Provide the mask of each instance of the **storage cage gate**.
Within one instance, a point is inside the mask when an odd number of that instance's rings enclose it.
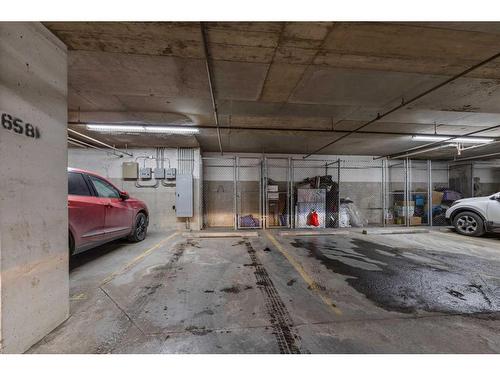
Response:
[[[500,184],[478,185],[479,176],[486,176],[485,170],[492,166],[481,163],[463,165],[445,161],[415,160],[408,159],[392,160],[370,160],[365,157],[318,159],[307,159],[287,157],[216,156],[202,158],[203,183],[203,228],[261,229],[266,228],[335,228],[339,227],[445,225],[444,212],[455,199],[477,195],[481,190],[489,192],[500,188]],[[455,193],[461,189],[465,189],[464,194]]]

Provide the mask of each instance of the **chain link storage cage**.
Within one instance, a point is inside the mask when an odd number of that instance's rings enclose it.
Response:
[[[339,226],[339,159],[322,160],[294,159],[291,162],[291,182],[290,187],[291,195],[290,200],[292,224],[293,228],[334,228]],[[315,215],[319,221],[312,220]]]
[[[357,214],[357,219],[351,218],[347,226],[357,227],[364,226],[383,226],[384,222],[384,198],[383,185],[384,165],[382,160],[362,160],[351,159],[349,160],[340,160],[340,197],[341,209],[346,206],[342,204],[351,204],[351,210],[356,210]],[[341,219],[340,224],[344,223]]]
[[[407,182],[407,159],[403,160],[387,160],[385,163],[384,183],[385,189],[385,210],[384,217],[386,226],[405,226],[407,223],[407,204],[408,200],[407,193],[408,189]]]
[[[472,161],[472,192],[474,197],[487,196],[500,192],[500,160],[494,160]]]
[[[249,157],[236,157],[236,203],[237,225],[237,229],[262,228],[263,205],[262,188],[262,159]]]
[[[236,167],[236,161],[234,157],[202,157],[203,169],[203,228],[236,228]]]
[[[411,226],[430,225],[430,204],[429,197],[431,197],[430,186],[430,163],[426,160],[407,160],[408,172],[408,184],[409,190],[407,194],[408,198],[408,225]]]
[[[431,185],[429,202],[431,206],[431,217],[430,226],[444,226],[448,225],[445,216],[446,211],[456,199],[456,194],[450,191],[448,171],[448,161],[430,161],[430,185]]]
[[[264,209],[265,225],[266,228],[290,228],[290,162],[291,158],[271,158],[265,157],[264,162],[263,198],[264,200],[263,205]]]

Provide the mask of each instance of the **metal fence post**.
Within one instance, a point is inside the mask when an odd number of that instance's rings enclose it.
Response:
[[[237,199],[237,193],[238,195],[237,188],[237,179],[238,167],[239,157],[235,157],[233,160],[233,185],[234,195],[233,193],[234,199],[233,207],[234,221],[234,229],[237,230],[238,228],[238,220]]]
[[[405,199],[404,203],[405,211],[405,226],[408,227],[410,226],[410,222],[408,205],[410,198],[410,194],[411,194],[410,190],[411,180],[410,182],[411,176],[411,163],[410,159],[406,158],[405,167],[405,195],[404,193]]]
[[[263,212],[263,228],[267,228],[267,210],[268,212],[267,205],[267,158],[268,157],[264,156],[263,161],[263,173],[262,184]]]
[[[295,195],[294,188],[294,181],[295,177],[294,170],[294,166],[295,164],[293,159],[290,159],[290,208],[291,206],[290,215],[290,228],[296,228],[295,215],[295,210],[294,193]]]
[[[341,183],[340,178],[341,180],[341,160],[339,157],[337,160],[337,181],[338,185],[337,204],[337,222],[336,227],[340,227],[340,207],[341,197],[340,199],[341,193],[341,188],[340,190]]]
[[[386,164],[386,160],[382,159],[381,162],[381,179],[382,209],[382,224],[384,228],[386,225],[386,213],[387,209],[386,194],[386,183],[385,179],[386,171],[385,172]]]
[[[433,211],[432,202],[432,194],[433,190],[432,175],[432,162],[431,160],[427,160],[428,176],[428,188],[427,207],[428,209],[427,214],[428,222],[428,226],[432,227],[433,225],[433,220],[432,209]]]

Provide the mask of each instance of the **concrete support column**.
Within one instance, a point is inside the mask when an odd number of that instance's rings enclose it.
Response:
[[[67,48],[40,23],[0,23],[0,113],[2,121],[0,125],[0,353],[21,353],[42,338],[67,318],[69,311],[68,284],[67,193],[67,145],[66,141],[67,115]]]

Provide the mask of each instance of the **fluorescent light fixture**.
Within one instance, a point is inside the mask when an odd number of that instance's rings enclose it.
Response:
[[[494,139],[488,138],[477,138],[472,137],[456,138],[452,139],[448,136],[432,135],[426,136],[428,135],[416,135],[411,137],[413,141],[444,141],[448,143],[463,143],[467,144],[472,143],[489,143],[494,141]]]
[[[116,125],[94,124],[87,124],[86,126],[87,130],[109,133],[142,133],[165,134],[191,134],[198,133],[200,130],[194,127],[168,126],[153,126],[123,125]]]

